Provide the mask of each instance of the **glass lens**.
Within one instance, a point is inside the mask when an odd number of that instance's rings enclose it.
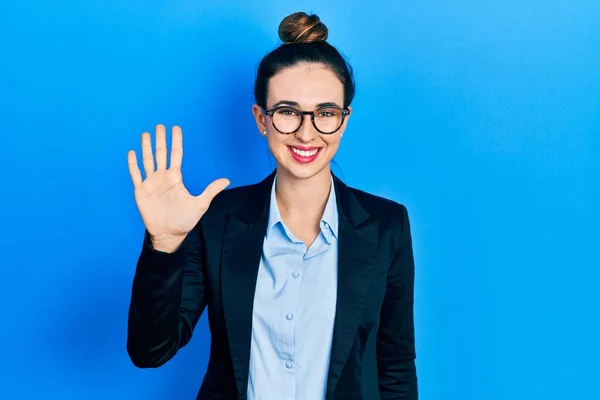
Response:
[[[273,123],[277,130],[281,131],[279,132],[290,133],[296,131],[300,125],[302,121],[302,116],[296,109],[284,107],[277,110],[272,116]]]
[[[325,133],[330,133],[334,132],[341,126],[342,122],[342,111],[336,108],[320,108],[315,112],[315,116],[314,120],[315,126],[320,132]]]

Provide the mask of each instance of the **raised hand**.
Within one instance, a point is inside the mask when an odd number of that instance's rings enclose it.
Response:
[[[229,180],[223,178],[215,180],[207,186],[203,193],[197,196],[191,195],[185,187],[182,180],[181,166],[183,154],[182,131],[177,125],[172,128],[172,143],[169,169],[167,165],[166,130],[164,126],[159,124],[156,128],[156,169],[155,160],[152,152],[151,135],[147,132],[143,133],[141,138],[142,158],[145,175],[144,181],[138,166],[135,150],[128,151],[128,160],[129,170],[134,187],[135,200],[145,226],[151,236],[154,247],[159,250],[171,252],[177,248],[205,213],[214,197],[230,184]]]

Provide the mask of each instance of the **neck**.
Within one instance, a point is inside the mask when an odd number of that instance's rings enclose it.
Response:
[[[290,215],[307,218],[321,218],[323,214],[331,189],[331,171],[329,167],[324,169],[311,178],[305,179],[298,179],[286,173],[278,168],[276,186],[276,198],[282,217]]]

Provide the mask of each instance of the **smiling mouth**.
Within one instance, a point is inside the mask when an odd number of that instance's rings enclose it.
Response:
[[[295,146],[287,146],[293,158],[297,161],[303,164],[309,163],[315,160],[318,156],[322,148],[320,147],[308,147],[310,148]]]

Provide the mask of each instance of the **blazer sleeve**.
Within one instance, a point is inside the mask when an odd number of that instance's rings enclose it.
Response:
[[[414,261],[410,225],[406,208],[401,205],[401,219],[397,222],[398,226],[395,243],[394,253],[388,275],[386,292],[383,302],[377,339],[377,354],[379,387],[381,399],[408,400],[418,400],[418,389],[415,362],[416,355],[415,350],[414,317]]]
[[[138,260],[133,282],[128,318],[127,352],[134,365],[140,368],[156,368],[166,363],[191,339],[192,333],[206,305],[204,278],[204,248],[200,229],[197,225],[188,235],[180,247],[174,253],[166,253],[154,249],[151,244],[148,232],[145,232],[142,250]]]

